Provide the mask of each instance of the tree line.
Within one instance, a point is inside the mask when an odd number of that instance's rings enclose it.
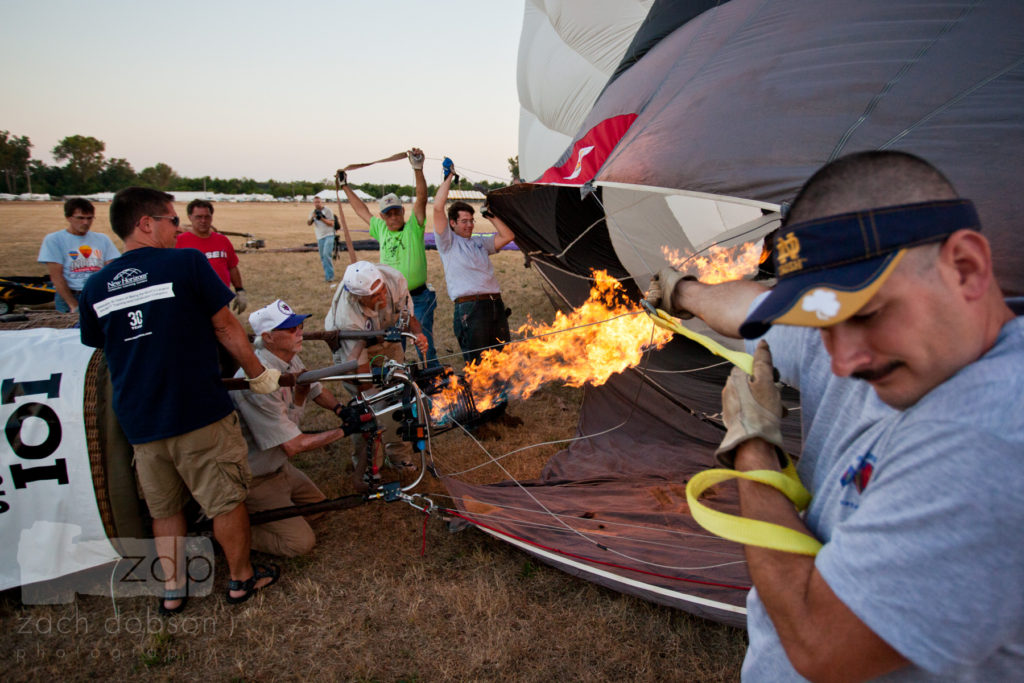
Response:
[[[249,178],[184,177],[177,174],[170,165],[161,162],[137,172],[126,158],[105,158],[105,142],[90,136],[74,135],[63,138],[51,151],[54,159],[64,164],[51,166],[31,157],[32,144],[28,136],[17,136],[5,130],[0,130],[0,171],[3,177],[1,190],[11,194],[28,192],[58,196],[112,192],[133,185],[149,187],[165,191],[205,191],[224,194],[267,194],[277,197],[292,197],[298,195],[311,195],[335,185],[332,177],[316,181],[279,181],[272,179],[262,181]],[[376,197],[389,193],[415,196],[415,185],[359,183],[351,186]],[[485,181],[473,183],[463,177],[455,189],[487,191],[502,187],[507,183]],[[518,177],[518,156],[508,159],[511,176]],[[431,184],[427,190],[432,197],[438,188]]]

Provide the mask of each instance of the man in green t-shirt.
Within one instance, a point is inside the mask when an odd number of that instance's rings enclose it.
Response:
[[[365,204],[343,178],[343,188],[353,210],[369,227],[371,237],[380,243],[380,262],[397,270],[406,278],[414,306],[414,316],[420,323],[428,342],[426,358],[428,367],[439,366],[433,339],[433,319],[436,306],[436,294],[427,283],[427,274],[424,238],[427,197],[427,186],[423,171],[424,154],[420,148],[412,148],[407,153],[415,178],[416,195],[411,216],[406,220],[405,209],[400,199],[394,194],[386,194],[379,202],[380,216],[373,216]]]

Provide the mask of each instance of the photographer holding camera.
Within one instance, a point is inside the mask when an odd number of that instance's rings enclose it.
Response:
[[[314,197],[314,209],[310,213],[306,225],[314,225],[318,249],[324,271],[325,281],[333,286],[334,270],[332,261],[334,248],[334,216],[330,209],[326,207],[320,197]]]

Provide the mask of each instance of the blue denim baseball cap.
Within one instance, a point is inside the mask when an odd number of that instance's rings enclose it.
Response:
[[[739,327],[740,334],[746,339],[762,336],[774,323],[813,327],[826,327],[843,321],[856,313],[879,289],[896,267],[908,249],[928,243],[941,241],[959,229],[981,230],[975,207],[968,199],[953,199],[892,206],[841,214],[783,226],[776,239],[774,257],[778,283]]]

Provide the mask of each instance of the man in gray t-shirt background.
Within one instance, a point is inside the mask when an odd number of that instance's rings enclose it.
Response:
[[[45,265],[55,289],[55,307],[58,312],[78,312],[78,299],[87,279],[105,265],[119,256],[120,252],[105,234],[90,232],[96,211],[90,201],[80,197],[73,197],[64,202],[64,216],[68,224],[67,229],[48,234],[44,239],[37,260]]]

